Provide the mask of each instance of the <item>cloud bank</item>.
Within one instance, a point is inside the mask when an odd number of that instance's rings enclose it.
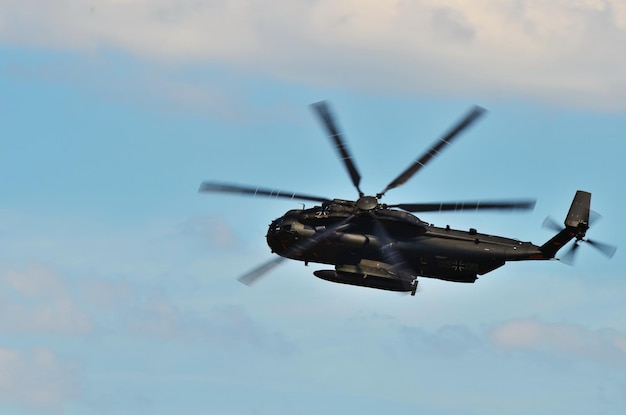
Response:
[[[493,329],[489,334],[490,340],[494,346],[501,349],[516,350],[527,350],[542,351],[557,356],[565,356],[578,359],[582,358],[606,364],[623,366],[626,362],[626,337],[614,330],[607,329],[599,330],[593,330],[573,324],[543,322],[537,319],[519,319],[506,322]]]
[[[114,50],[167,65],[209,65],[306,84],[315,87],[344,87],[376,92],[504,97],[513,95],[571,105],[616,109],[626,109],[626,58],[619,52],[626,39],[626,4],[619,0],[478,0],[470,2],[455,0],[387,1],[325,0],[271,1],[229,0],[202,2],[191,0],[104,0],[96,2],[65,0],[50,2],[43,0],[2,0],[0,6],[0,44],[97,54],[99,50]]]
[[[0,288],[2,292],[0,296],[0,329],[5,333],[50,334],[73,335],[90,333],[93,324],[90,317],[75,300],[70,292],[69,286],[52,268],[38,264],[32,264],[26,267],[0,269]]]
[[[28,407],[39,409],[51,409],[58,412],[63,405],[78,395],[80,390],[75,373],[71,367],[59,361],[53,352],[47,348],[39,348],[27,351],[0,347],[0,400],[7,399],[24,405]]]

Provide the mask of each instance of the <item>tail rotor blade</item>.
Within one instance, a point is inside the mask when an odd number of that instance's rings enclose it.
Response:
[[[601,242],[596,241],[594,240],[586,239],[585,241],[595,248],[601,253],[606,256],[606,257],[611,258],[613,257],[617,249],[617,247],[612,245]]]
[[[577,240],[565,253],[560,259],[560,261],[568,265],[573,266],[575,261],[577,251],[579,247],[579,244]]]
[[[589,220],[589,224],[590,226],[594,226],[596,225],[598,221],[602,219],[602,215],[599,213],[592,210],[590,210],[589,213],[590,215]]]
[[[542,227],[557,232],[559,232],[564,229],[562,225],[561,225],[553,218],[549,216],[548,215],[543,222]]]

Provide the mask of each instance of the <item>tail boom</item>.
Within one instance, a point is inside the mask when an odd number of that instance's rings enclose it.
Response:
[[[578,241],[582,240],[585,236],[586,232],[589,228],[589,217],[590,211],[591,193],[579,189],[576,193],[567,216],[564,222],[565,228],[539,248],[546,259],[554,258],[557,252],[565,245],[574,238]]]

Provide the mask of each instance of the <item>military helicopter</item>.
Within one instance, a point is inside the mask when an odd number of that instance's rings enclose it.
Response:
[[[576,240],[562,260],[571,259],[581,242],[587,242],[610,258],[615,252],[615,247],[584,238],[589,227],[591,193],[577,190],[562,228],[551,219],[543,224],[556,229],[556,235],[540,246],[510,238],[479,233],[474,229],[460,230],[438,227],[421,220],[411,213],[422,212],[504,210],[525,210],[534,208],[535,200],[449,202],[443,203],[415,203],[385,204],[380,201],[388,191],[404,184],[425,166],[486,111],[476,105],[451,129],[380,192],[373,196],[364,194],[360,188],[360,173],[326,102],[322,101],[311,105],[326,130],[358,193],[358,200],[333,199],[305,194],[209,181],[202,182],[199,191],[229,193],[316,202],[321,204],[312,208],[290,210],[270,224],[266,237],[270,250],[278,256],[262,264],[238,279],[249,286],[286,259],[332,265],[334,269],[313,271],[315,276],[328,281],[393,291],[416,293],[419,276],[455,282],[474,283],[477,278],[502,266],[508,261],[539,260],[554,259],[557,252],[572,240]]]

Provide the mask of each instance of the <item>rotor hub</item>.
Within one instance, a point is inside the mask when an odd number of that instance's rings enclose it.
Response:
[[[366,211],[370,211],[374,209],[378,206],[378,200],[376,197],[370,196],[362,196],[357,200],[356,205],[360,210]]]

